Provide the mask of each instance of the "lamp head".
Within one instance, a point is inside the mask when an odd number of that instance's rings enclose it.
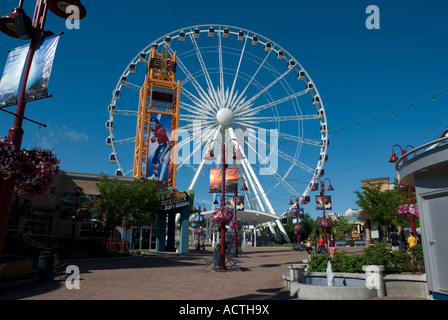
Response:
[[[241,188],[241,190],[245,191],[249,190],[245,183],[246,182],[244,182]]]
[[[389,161],[391,163],[395,163],[398,159],[397,155],[393,152],[392,153],[391,157]]]
[[[47,6],[50,11],[61,18],[66,19],[70,17],[76,20],[80,20],[86,17],[86,10],[79,0],[47,0]],[[76,6],[78,9],[79,15],[73,14],[77,12],[71,9],[73,8],[67,8],[70,6]]]
[[[334,191],[334,189],[331,184],[332,183],[330,183],[327,189],[327,191]]]
[[[289,205],[293,205],[294,204],[292,200],[293,199],[291,199],[290,198]]]
[[[241,153],[239,149],[237,149],[233,156],[233,159],[238,159],[240,160],[245,158],[243,154]]]
[[[205,156],[204,157],[205,160],[214,160],[216,159],[212,151],[213,150],[209,150]]]
[[[30,39],[32,34],[33,28],[31,19],[26,15],[24,10],[20,7],[13,8],[13,12],[6,15],[0,18],[0,31],[12,37],[22,39]]]
[[[318,184],[315,182],[314,181],[311,189],[313,191],[317,191],[318,189]]]

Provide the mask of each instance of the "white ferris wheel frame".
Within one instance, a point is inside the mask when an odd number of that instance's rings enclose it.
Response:
[[[310,93],[317,110],[317,115],[307,118],[320,120],[320,154],[315,170],[297,160],[296,158],[283,153],[281,155],[296,166],[313,174],[303,193],[299,194],[280,176],[274,176],[290,193],[301,200],[308,195],[315,180],[323,175],[323,166],[327,159],[327,150],[329,143],[329,135],[328,124],[325,109],[320,95],[317,88],[305,68],[287,51],[273,41],[254,32],[243,28],[233,26],[214,24],[202,24],[183,28],[169,33],[152,42],[133,58],[122,74],[113,92],[111,103],[108,108],[109,116],[106,126],[109,132],[107,143],[112,149],[111,156],[115,155],[115,161],[110,160],[118,165],[116,175],[127,175],[132,169],[125,173],[117,157],[116,145],[134,142],[135,138],[127,138],[115,141],[113,133],[114,129],[113,121],[116,114],[120,115],[137,116],[137,110],[116,110],[116,102],[120,97],[122,86],[139,91],[141,86],[127,82],[127,78],[138,63],[148,64],[145,57],[155,44],[160,46],[166,44],[170,45],[175,39],[179,41],[181,37],[193,39],[195,34],[199,35],[205,33],[210,37],[211,30],[220,37],[219,44],[219,51],[222,55],[221,39],[226,32],[228,37],[244,37],[237,40],[254,41],[265,47],[271,44],[270,50],[276,54],[278,60],[284,59],[288,64],[287,72],[297,71],[299,81],[304,81],[306,87],[311,83],[311,90],[297,93],[296,95]],[[278,217],[263,187],[253,169],[251,164],[245,157],[238,166],[238,170],[249,184],[249,191],[245,191],[249,199],[255,200],[248,203],[250,209],[267,212]],[[206,160],[202,159],[188,189],[194,189],[205,164]],[[208,133],[208,141],[214,140],[223,129],[222,125]],[[195,50],[207,81],[206,68],[197,44]],[[179,60],[178,65],[189,78],[189,81],[194,81],[194,77]],[[299,137],[293,137],[298,142],[318,145],[314,141]],[[232,128],[227,128],[231,138],[236,138]],[[220,61],[220,76],[222,81],[223,70],[222,61]],[[245,156],[244,147],[236,146]],[[238,74],[238,70],[231,90],[233,91]],[[280,75],[271,85],[274,84],[284,76]],[[243,49],[240,58],[240,64],[244,53]],[[214,98],[202,96],[201,97],[209,100]],[[306,120],[307,116],[302,116],[300,120]],[[293,99],[293,95],[284,98]],[[278,100],[272,103],[278,103],[283,102]],[[265,91],[269,89],[264,88],[260,91]],[[284,135],[285,139],[292,138]],[[191,154],[198,151],[194,149]]]

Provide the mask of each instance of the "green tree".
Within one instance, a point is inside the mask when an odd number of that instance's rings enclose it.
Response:
[[[331,227],[330,232],[334,235],[336,240],[343,240],[345,235],[346,234],[350,234],[353,229],[353,226],[349,224],[347,219],[345,217],[341,216],[334,220],[332,228]]]
[[[362,188],[362,191],[354,191],[358,199],[355,203],[369,214],[371,221],[383,226],[398,225],[402,223],[401,219],[397,218],[397,208],[402,202],[402,197],[399,193],[397,188],[389,190],[381,191],[381,184],[370,184]]]
[[[128,225],[141,226],[147,224],[156,211],[157,199],[157,191],[155,181],[148,181],[134,180],[131,184],[127,184],[115,178],[111,180],[107,178],[104,174],[96,185],[100,194],[93,207],[96,216],[106,222],[105,230],[111,230],[117,226],[121,226],[123,222]]]
[[[96,185],[99,192],[99,196],[93,206],[93,210],[99,220],[105,222],[105,229],[109,231],[122,224],[123,219],[128,216],[131,211],[131,199],[127,185],[115,178],[111,180],[105,175],[102,175]]]
[[[135,180],[132,184],[128,186],[129,191],[130,203],[129,214],[125,218],[125,222],[131,222],[132,225],[140,227],[147,224],[154,215],[156,211],[157,201],[157,195],[156,182],[152,180],[147,181]]]

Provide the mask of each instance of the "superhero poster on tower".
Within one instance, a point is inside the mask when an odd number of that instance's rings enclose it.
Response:
[[[167,114],[152,112],[150,118],[150,128],[148,140],[148,157],[146,167],[146,178],[149,180],[168,181],[170,160],[170,145],[171,125],[172,115]]]

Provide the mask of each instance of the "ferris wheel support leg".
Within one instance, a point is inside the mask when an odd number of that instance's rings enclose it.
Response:
[[[261,197],[263,198],[264,202],[267,206],[270,213],[274,215],[276,215],[275,211],[272,206],[262,186],[254,172],[252,167],[251,165],[247,160],[247,158],[243,158],[245,159],[241,160],[244,169],[250,171],[247,175],[253,179],[259,193],[261,193]],[[277,219],[276,222],[285,239],[288,243],[292,243],[279,219]],[[233,131],[234,130],[230,128],[229,130],[229,134],[232,138],[236,139],[236,137]],[[263,203],[259,201],[261,205],[264,210],[264,208]],[[244,155],[244,150],[239,149]]]
[[[206,160],[202,158],[202,160],[194,177],[188,189],[189,190],[195,189],[194,188],[199,176],[201,173]],[[218,136],[221,130],[217,129],[211,141],[216,139]]]

